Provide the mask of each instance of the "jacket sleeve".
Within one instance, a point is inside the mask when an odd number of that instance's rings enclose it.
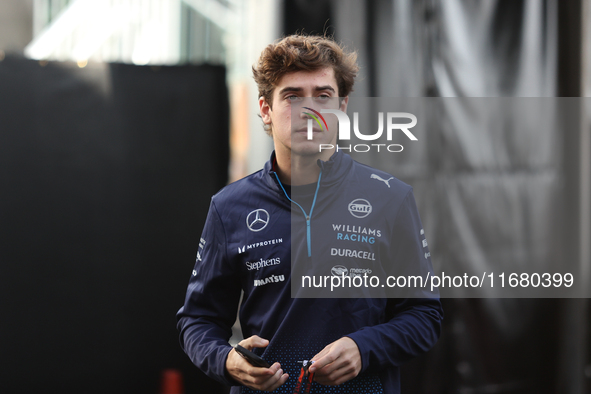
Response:
[[[438,291],[427,293],[420,289],[414,289],[414,292],[405,292],[405,298],[387,300],[385,323],[361,329],[347,336],[356,342],[362,358],[362,372],[367,370],[378,371],[390,366],[398,366],[433,347],[439,338],[443,314]],[[424,279],[427,274],[434,275],[424,234],[412,190],[406,196],[397,213],[394,221],[388,263],[397,265],[396,272],[403,275],[421,275]]]
[[[231,328],[235,322],[241,288],[239,277],[228,259],[226,244],[226,237],[223,225],[213,200],[212,200],[198,249],[196,263],[188,287],[184,304],[177,313],[177,327],[180,332],[180,344],[193,363],[207,375],[216,380],[229,385],[236,385],[227,373],[225,366],[227,356],[231,349],[228,341],[231,336]]]

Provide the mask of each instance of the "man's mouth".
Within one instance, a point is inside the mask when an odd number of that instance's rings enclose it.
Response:
[[[297,134],[298,133],[302,133],[307,134],[308,132],[308,128],[306,127],[302,127],[304,128],[296,129]],[[313,133],[319,133],[323,131],[319,128],[312,128]]]

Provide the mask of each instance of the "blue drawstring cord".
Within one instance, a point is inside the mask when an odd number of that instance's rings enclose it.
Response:
[[[318,192],[322,175],[322,169],[320,172],[314,197],[309,215],[306,213],[302,206],[290,198],[278,177],[276,171],[274,174],[279,184],[285,195],[289,201],[295,204],[300,208],[304,215],[306,219],[307,229],[307,239],[308,257],[311,257],[311,235],[310,224],[313,211],[317,197]]]

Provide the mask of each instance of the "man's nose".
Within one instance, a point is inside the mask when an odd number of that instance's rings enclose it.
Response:
[[[312,97],[305,97],[302,101],[300,106],[301,110],[300,114],[301,118],[306,118],[313,119],[313,116],[311,116],[311,113],[313,113],[313,110],[320,112],[321,109]]]
[[[300,113],[300,118],[305,119],[312,119],[311,112],[310,110],[302,107]]]

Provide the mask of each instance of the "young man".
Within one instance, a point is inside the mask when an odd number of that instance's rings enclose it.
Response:
[[[355,256],[381,256],[380,261],[372,261],[373,269],[400,262],[417,265],[425,272],[432,270],[421,236],[423,232],[410,187],[395,179],[378,183],[373,175],[390,180],[386,174],[355,162],[347,155],[327,149],[319,150],[319,143],[336,146],[337,126],[335,116],[325,116],[326,127],[314,125],[312,141],[308,137],[308,120],[312,109],[339,109],[345,113],[357,68],[355,54],[346,52],[330,38],[297,35],[287,37],[265,48],[253,72],[259,88],[260,115],[267,130],[273,138],[275,150],[264,169],[224,188],[213,197],[184,304],[177,314],[182,346],[193,362],[209,376],[234,387],[231,393],[249,393],[259,390],[293,394],[302,367],[301,360],[314,360],[308,372],[315,374],[310,393],[400,393],[399,365],[431,348],[439,338],[442,310],[438,299],[291,298],[291,265],[301,261],[313,265],[332,261],[357,266],[366,262],[358,258],[333,256],[332,250],[365,248],[366,252]],[[239,317],[244,338],[242,346],[257,353],[272,364],[269,368],[253,367],[228,344],[242,289],[244,291]],[[331,226],[336,220],[371,233],[373,241],[362,244],[351,233],[337,238]],[[372,207],[360,216],[349,207],[360,198]]]

